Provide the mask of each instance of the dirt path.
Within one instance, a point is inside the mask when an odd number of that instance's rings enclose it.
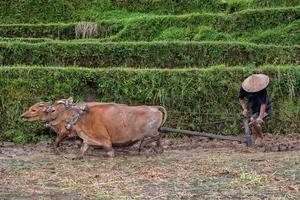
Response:
[[[20,146],[7,143],[1,145],[0,160],[0,199],[129,199],[300,199],[300,154],[297,145],[300,141],[300,135],[268,137],[263,148],[246,148],[244,144],[224,141],[213,141],[199,138],[163,139],[165,151],[161,156],[143,152],[141,156],[136,153],[136,146],[130,148],[118,150],[116,157],[112,158],[105,157],[103,151],[98,149],[90,149],[84,160],[71,160],[79,150],[79,143],[72,141],[64,142],[61,148],[63,155],[54,155],[52,145],[45,141],[35,145]],[[288,144],[294,144],[295,148],[291,152],[283,148],[279,148],[279,144]],[[267,146],[274,146],[273,151]]]

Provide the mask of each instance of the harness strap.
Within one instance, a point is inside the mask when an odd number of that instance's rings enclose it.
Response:
[[[84,114],[88,112],[88,107],[85,103],[84,105],[80,106],[75,105],[71,107],[74,108],[75,108],[79,110],[79,113],[78,113],[74,115],[70,118],[68,119],[66,124],[65,126],[67,130],[69,130],[73,128],[79,120],[82,114]]]

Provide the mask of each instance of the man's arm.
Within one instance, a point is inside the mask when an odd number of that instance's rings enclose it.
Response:
[[[265,88],[261,93],[260,91],[259,99],[261,104],[260,109],[259,115],[257,119],[258,124],[259,123],[262,123],[263,121],[264,115],[266,111],[267,96],[267,92]]]
[[[259,123],[263,122],[264,114],[266,110],[266,104],[261,104],[260,109],[259,117],[257,119],[258,124]]]
[[[239,98],[239,102],[243,110],[243,114],[246,118],[248,112],[247,107],[243,98]]]

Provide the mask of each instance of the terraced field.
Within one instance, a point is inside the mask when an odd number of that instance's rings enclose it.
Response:
[[[273,102],[276,119],[272,119],[266,129],[270,132],[278,133],[285,132],[296,132],[299,128],[300,48],[300,2],[296,0],[278,0],[274,1],[264,0],[193,0],[189,1],[155,0],[130,1],[126,0],[96,0],[92,2],[85,0],[45,0],[37,2],[33,0],[26,1],[14,0],[0,3],[0,77],[1,116],[0,121],[1,139],[24,143],[38,140],[47,131],[40,128],[39,124],[29,125],[19,120],[19,116],[30,104],[42,100],[51,100],[72,96],[78,101],[86,100],[111,101],[133,104],[163,104],[172,114],[168,122],[170,126],[216,132],[226,134],[238,134],[241,130],[238,122],[239,108],[235,100],[242,79],[255,71],[269,74],[272,79],[269,91]],[[190,113],[208,113],[211,112],[222,113],[213,120],[227,119],[234,116],[230,123],[211,127],[201,125],[209,116],[201,116]],[[85,70],[80,67],[89,68]]]
[[[0,141],[6,141],[0,144],[0,198],[9,199],[187,199],[299,199],[299,159],[300,101],[300,0],[92,0],[11,0],[0,2]],[[264,131],[269,132],[268,138],[270,145],[259,149],[247,149],[243,144],[177,136],[164,138],[165,153],[161,155],[137,155],[135,146],[127,152],[118,152],[116,158],[110,159],[100,156],[89,156],[83,161],[72,160],[79,150],[76,141],[65,142],[62,146],[65,156],[54,156],[49,142],[54,134],[39,123],[26,123],[20,119],[20,114],[31,105],[39,101],[47,101],[73,96],[76,101],[94,101],[126,103],[132,105],[164,105],[169,112],[166,126],[183,129],[202,131],[227,135],[239,135],[242,131],[240,121],[240,110],[237,97],[241,81],[251,73],[266,73],[272,78],[268,91],[273,107],[272,117],[264,124]],[[290,146],[283,144],[286,138]],[[275,146],[275,151],[287,152],[270,152]]]

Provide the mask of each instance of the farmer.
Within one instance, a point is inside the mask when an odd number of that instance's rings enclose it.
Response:
[[[251,106],[251,124],[253,124],[252,132],[253,136],[254,143],[261,146],[263,137],[261,125],[264,121],[264,118],[270,114],[271,110],[271,105],[268,99],[267,93],[266,89],[269,83],[269,77],[264,74],[253,74],[244,80],[240,89],[239,97],[239,101],[241,106],[243,110],[243,114],[246,118],[248,115],[248,110],[244,100],[245,96]]]

